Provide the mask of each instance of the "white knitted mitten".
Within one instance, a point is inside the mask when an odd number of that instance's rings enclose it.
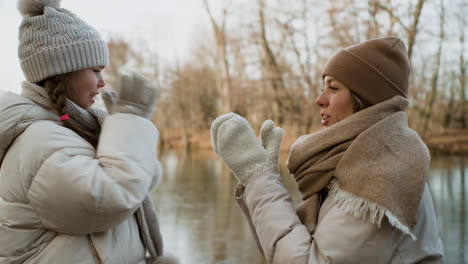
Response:
[[[278,159],[283,136],[283,130],[279,127],[275,127],[274,123],[270,120],[264,122],[261,129],[261,145],[256,136],[246,119],[234,113],[229,113],[216,118],[213,122],[211,128],[211,132],[213,147],[216,153],[230,169],[239,181],[245,185],[256,176],[265,171],[271,169],[279,171],[278,163]]]
[[[143,76],[136,73],[120,73],[120,93],[118,94],[113,91],[103,91],[102,97],[109,114],[117,113],[115,112],[134,114],[145,118],[150,119],[152,114],[157,96],[156,88],[143,77]]]

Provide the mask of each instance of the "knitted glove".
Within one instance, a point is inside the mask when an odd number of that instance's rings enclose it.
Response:
[[[211,132],[213,147],[216,153],[230,169],[239,181],[245,185],[249,183],[254,177],[267,170],[272,169],[279,172],[278,159],[283,136],[283,130],[279,127],[275,127],[275,125],[270,119],[264,122],[261,129],[261,145],[256,136],[246,119],[234,113],[229,113],[216,118],[213,122],[211,128]]]
[[[120,95],[113,91],[103,91],[102,97],[109,114],[118,113],[116,112],[134,114],[145,118],[150,119],[152,114],[157,96],[156,88],[149,83],[144,77],[136,73],[125,74],[121,73],[120,76]]]

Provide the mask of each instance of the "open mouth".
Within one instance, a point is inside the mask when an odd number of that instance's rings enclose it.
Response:
[[[322,126],[326,126],[328,124],[330,117],[330,116],[325,114],[321,114],[322,120],[321,118],[321,122]]]
[[[93,94],[89,94],[89,99],[92,105],[93,103],[94,105],[95,100],[94,99],[95,96],[99,94],[94,93]]]

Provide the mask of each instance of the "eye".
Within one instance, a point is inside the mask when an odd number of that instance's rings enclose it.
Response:
[[[331,86],[328,88],[334,91],[339,89],[338,88],[333,86]]]
[[[93,69],[93,72],[98,73],[100,73],[102,71],[98,69]]]

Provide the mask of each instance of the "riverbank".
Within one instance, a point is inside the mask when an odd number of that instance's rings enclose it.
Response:
[[[454,129],[437,135],[433,135],[429,137],[424,140],[431,152],[436,153],[446,154],[453,155],[464,155],[468,154],[468,129]]]
[[[160,140],[160,147],[164,149],[184,149],[197,150],[212,149],[212,144],[210,130],[205,130],[198,134],[192,136],[185,139],[180,135],[180,131],[172,131],[166,134],[166,136],[161,135]],[[302,134],[298,134],[296,131],[287,128],[283,128],[284,134],[283,142],[281,148],[281,152],[288,152],[291,146],[297,139]],[[256,132],[260,141],[259,132]]]
[[[424,141],[430,150],[432,154],[463,155],[468,153],[468,129],[452,129],[452,130],[437,134],[431,135],[425,138]],[[175,136],[180,133],[168,133],[172,137],[161,137],[161,147],[164,149],[186,149],[195,150],[212,149],[212,145],[210,131],[207,130],[188,138],[184,141],[181,136]],[[284,152],[289,152],[291,146],[300,135],[292,129],[288,129],[284,128],[284,137],[281,149]]]

